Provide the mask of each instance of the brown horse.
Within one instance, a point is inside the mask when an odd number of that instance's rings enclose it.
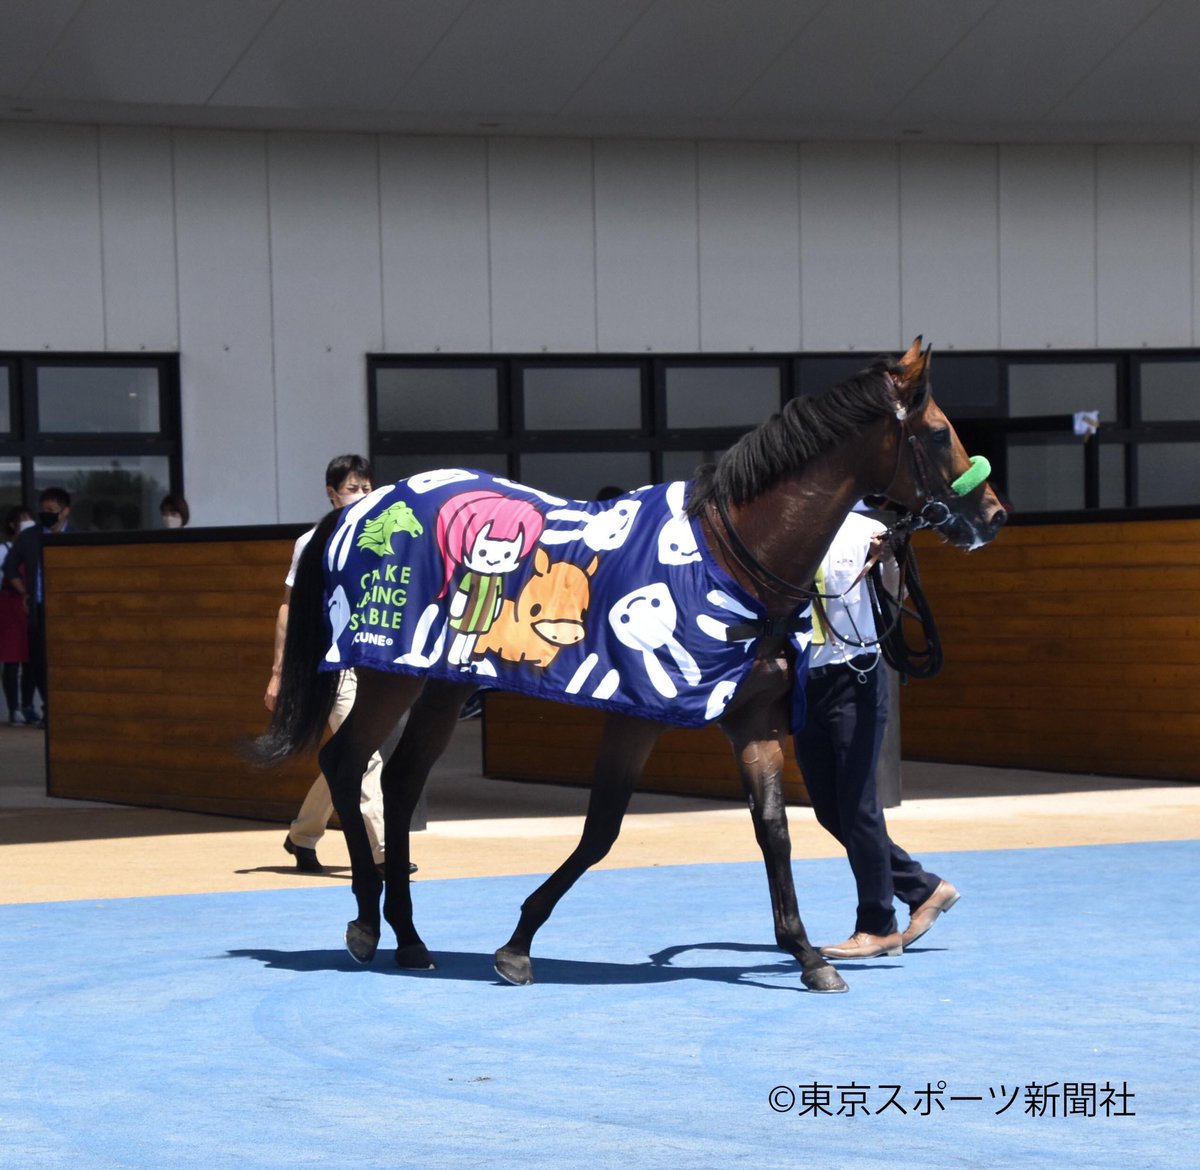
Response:
[[[961,548],[976,548],[995,538],[1005,519],[1004,510],[928,390],[930,355],[918,338],[900,360],[881,359],[861,374],[819,396],[795,399],[732,447],[714,467],[701,469],[688,488],[687,511],[676,522],[763,612],[741,631],[751,662],[731,698],[714,716],[732,743],[766,868],[777,944],[800,962],[803,983],[814,991],[845,991],[847,985],[809,941],[798,911],[781,780],[797,659],[797,617],[808,609],[814,572],[846,514],[864,495],[884,495]],[[371,961],[380,940],[381,912],[397,937],[396,962],[403,968],[428,969],[434,961],[414,926],[408,876],[410,819],[430,769],[450,740],[461,704],[478,682],[466,666],[453,676],[426,677],[419,659],[383,669],[358,668],[358,695],[352,713],[319,754],[350,848],[357,915],[345,932],[348,949],[359,962]],[[650,750],[666,724],[613,711],[607,716],[581,842],[559,868],[525,900],[513,937],[496,953],[496,971],[511,984],[528,984],[533,978],[530,949],[535,935],[566,891],[611,849]],[[323,552],[338,515],[324,520],[300,567],[293,593],[281,691],[270,727],[257,743],[261,759],[277,760],[315,744],[324,726],[337,674],[317,671],[330,644],[322,601],[337,575],[322,576]],[[358,788],[369,757],[411,706],[407,728],[382,774],[387,830],[386,883],[382,888],[359,811]],[[663,679],[668,668],[653,656],[660,646],[647,643],[646,666]]]

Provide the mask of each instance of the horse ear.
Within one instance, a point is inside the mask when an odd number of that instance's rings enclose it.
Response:
[[[908,367],[917,361],[921,356],[921,350],[923,339],[923,335],[918,335],[914,340],[906,353],[900,359],[897,364],[901,370],[906,372]]]
[[[900,374],[898,388],[905,396],[905,406],[909,403],[914,392],[923,385],[928,375],[931,358],[931,344],[922,352],[922,336],[918,335],[908,350],[897,364]]]
[[[551,565],[549,553],[540,545],[535,548],[534,563],[534,569],[536,574],[540,576],[545,575],[549,572]]]

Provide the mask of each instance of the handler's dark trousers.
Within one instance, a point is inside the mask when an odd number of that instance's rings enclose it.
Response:
[[[896,897],[913,909],[932,895],[941,879],[927,871],[889,838],[874,776],[886,725],[888,698],[887,680],[882,663],[860,682],[860,671],[850,666],[831,666],[811,672],[806,688],[807,718],[804,728],[794,736],[795,750],[818,822],[844,846],[859,891],[855,931],[882,935],[897,930],[893,901]]]

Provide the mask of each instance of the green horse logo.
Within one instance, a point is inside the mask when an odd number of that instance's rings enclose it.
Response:
[[[372,551],[381,557],[393,554],[391,542],[393,535],[397,532],[405,532],[414,537],[422,536],[424,529],[407,503],[401,501],[391,506],[383,512],[365,523],[357,539],[357,546],[361,549]]]

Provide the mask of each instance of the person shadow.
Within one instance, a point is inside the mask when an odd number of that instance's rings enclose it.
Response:
[[[343,881],[350,881],[352,874],[349,866],[325,865],[322,873],[309,873],[298,870],[293,862],[288,861],[275,864],[266,864],[232,871],[235,875],[243,876],[257,874],[268,874],[284,876],[295,876],[307,878],[325,878]]]
[[[776,949],[770,945],[729,942],[710,942],[674,946],[652,954],[643,963],[622,963],[534,956],[534,982],[546,985],[571,986],[651,986],[693,980],[757,987],[765,990],[806,993],[798,963],[780,951],[778,958],[762,962],[713,962],[699,965],[673,966],[673,960],[685,954],[712,952],[761,956]],[[461,951],[433,951],[435,969],[421,972],[396,968],[383,950],[369,969],[381,975],[510,986],[495,971],[493,953]],[[258,962],[271,969],[303,973],[327,970],[360,970],[359,965],[343,950],[288,951],[262,948],[230,949],[224,957]],[[838,970],[880,970],[897,964],[838,964]]]

